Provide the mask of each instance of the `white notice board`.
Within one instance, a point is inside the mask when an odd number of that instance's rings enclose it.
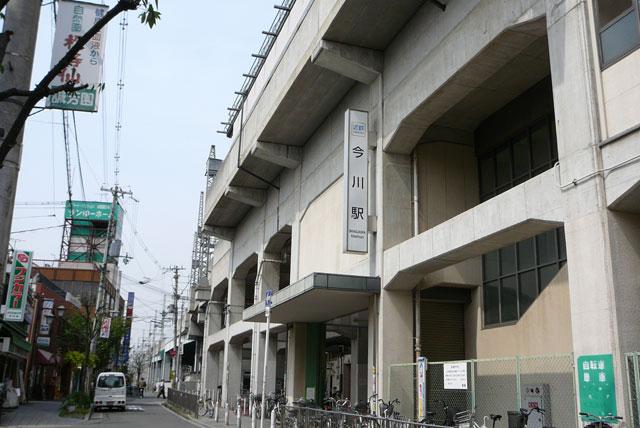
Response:
[[[444,389],[460,389],[465,390],[468,388],[467,381],[467,363],[464,362],[460,363],[446,363],[443,365],[444,377]]]

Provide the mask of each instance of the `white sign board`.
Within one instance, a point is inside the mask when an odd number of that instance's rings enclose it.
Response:
[[[68,66],[54,79],[51,86],[59,86],[72,81],[77,86],[86,84],[90,87],[71,93],[59,92],[48,97],[46,103],[47,107],[60,109],[95,112],[98,110],[98,85],[102,83],[102,73],[104,58],[104,50],[106,43],[106,26],[96,34],[72,60]],[[59,0],[51,66],[55,66],[62,57],[67,54],[78,38],[82,36],[99,20],[103,17],[109,6],[83,2],[66,0]]]
[[[367,233],[368,213],[368,112],[353,110],[348,109],[345,113],[344,160],[344,167],[343,184],[344,188],[343,225],[343,252],[368,253],[368,237]]]
[[[465,390],[468,388],[467,379],[467,363],[447,363],[443,365],[444,375],[444,389],[458,389]]]

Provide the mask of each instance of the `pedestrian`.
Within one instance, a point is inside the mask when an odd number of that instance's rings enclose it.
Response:
[[[157,387],[158,392],[157,397],[158,398],[160,398],[162,396],[163,399],[166,399],[165,392],[165,383],[163,378],[159,383]]]
[[[144,391],[146,387],[146,382],[144,379],[144,377],[142,377],[138,383],[138,394],[140,398],[144,398]]]

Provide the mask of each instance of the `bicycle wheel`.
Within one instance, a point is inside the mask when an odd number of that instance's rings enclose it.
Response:
[[[205,416],[208,412],[208,405],[207,401],[200,399],[198,403],[198,415],[201,416]]]

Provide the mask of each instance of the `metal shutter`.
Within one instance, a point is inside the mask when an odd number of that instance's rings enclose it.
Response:
[[[420,312],[421,332],[421,353],[430,361],[446,361],[461,360],[465,358],[464,339],[464,304],[456,303],[429,301],[422,300]]]

